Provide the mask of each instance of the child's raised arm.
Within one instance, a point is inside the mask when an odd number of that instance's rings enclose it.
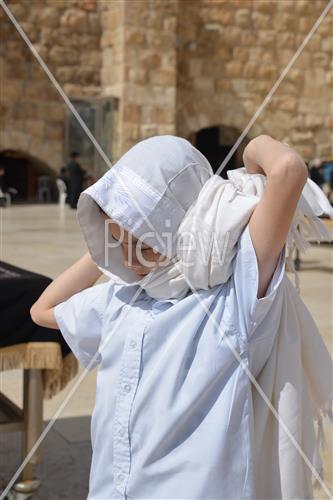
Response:
[[[58,304],[65,301],[75,294],[93,285],[102,274],[96,265],[92,260],[89,251],[76,262],[56,278],[44,291],[39,298],[33,305],[30,310],[30,314],[33,321],[38,325],[50,328],[58,329],[58,325],[55,318],[54,311],[54,307]]]
[[[258,262],[259,271],[258,298],[263,297],[274,272],[280,253],[285,244],[297,204],[308,176],[306,164],[296,151],[284,144],[266,135],[261,135],[252,140],[246,147],[243,156],[244,164],[248,173],[261,173],[267,176],[266,190],[250,218],[249,229]]]

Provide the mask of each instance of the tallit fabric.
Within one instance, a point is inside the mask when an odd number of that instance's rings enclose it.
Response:
[[[120,284],[138,284],[144,288],[147,294],[156,299],[182,299],[193,289],[207,289],[226,282],[233,274],[233,263],[238,241],[264,191],[266,178],[260,174],[248,175],[244,168],[228,172],[228,181],[215,176],[207,160],[186,140],[170,136],[162,136],[143,140],[122,157],[117,164],[92,186],[82,193],[78,205],[78,219],[93,259],[103,272]],[[331,359],[314,322],[293,286],[286,277],[284,284],[280,322],[275,342],[267,363],[257,377],[258,383],[270,400],[301,449],[305,450],[315,470],[323,476],[319,451],[323,415],[333,420],[331,408],[333,395],[332,386],[333,371]],[[276,498],[276,492],[281,490],[283,499],[302,498],[300,492],[309,492],[309,485],[303,484],[305,462],[260,395],[253,388],[254,436],[257,451],[256,466],[259,475],[257,479],[258,498]],[[105,240],[104,223],[99,215],[98,206],[123,227],[171,259],[168,266],[138,281],[134,273],[123,267],[120,247],[110,248],[104,253]],[[287,242],[289,266],[292,270],[292,252],[294,248],[304,251],[308,245],[307,238],[315,238],[318,242],[330,238],[318,216],[325,212],[333,219],[333,211],[323,193],[312,181],[308,180],[297,207]],[[194,246],[185,246],[179,253],[178,242],[187,238],[189,232],[195,240],[201,231],[204,235],[202,240],[209,257],[205,262]],[[167,225],[172,237],[172,243],[167,247],[160,236]],[[151,228],[146,218],[150,220],[155,230],[146,237]],[[314,424],[315,419],[318,423],[318,435],[316,439]],[[212,234],[217,245],[210,246]],[[202,309],[203,320],[207,313]]]
[[[131,149],[100,179],[82,193],[79,200],[77,216],[93,259],[103,272],[120,284],[139,284],[154,299],[184,298],[190,291],[211,288],[228,280],[232,273],[232,265],[238,240],[265,189],[265,176],[260,174],[248,175],[244,167],[228,172],[228,181],[213,174],[210,164],[204,156],[186,140],[171,136],[161,136],[143,140]],[[309,178],[300,198],[288,237],[288,270],[293,270],[293,249],[298,248],[302,253],[309,245],[307,238],[323,241],[329,240],[329,234],[318,216],[325,212],[333,218],[333,210],[324,194]],[[138,281],[136,274],[122,265],[123,257],[119,244],[110,235],[98,210],[98,205],[116,222],[168,258],[168,264]]]

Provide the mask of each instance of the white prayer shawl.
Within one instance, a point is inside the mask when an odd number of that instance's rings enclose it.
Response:
[[[248,222],[265,189],[265,175],[249,175],[244,168],[228,172],[228,181],[214,175],[205,157],[186,140],[171,136],[159,136],[140,142],[121,158],[118,163],[93,185],[81,194],[78,205],[78,219],[93,259],[102,271],[120,284],[140,284],[148,294],[157,299],[185,297],[190,290],[207,289],[226,282],[230,278],[238,239]],[[270,357],[256,379],[280,416],[280,423],[253,386],[254,432],[258,498],[273,499],[312,498],[310,464],[322,477],[323,473],[319,450],[323,438],[322,417],[328,415],[333,423],[331,407],[333,396],[333,364],[315,323],[290,281],[285,279],[283,301],[279,330]],[[307,238],[322,241],[330,239],[325,226],[318,216],[326,212],[333,219],[333,211],[324,194],[312,181],[308,180],[299,201],[286,244],[288,249],[287,262],[289,270],[293,270],[293,249],[304,251],[309,245]],[[117,223],[171,259],[168,265],[138,281],[135,274],[123,266],[120,247],[108,247],[103,221],[98,210],[98,205]],[[308,459],[308,465],[284,430],[284,424]],[[167,225],[172,235],[172,242],[169,246],[160,238]],[[314,420],[318,422],[318,437],[315,436]],[[150,233],[150,225],[146,218],[151,222],[155,230]],[[315,475],[312,479],[316,486]]]

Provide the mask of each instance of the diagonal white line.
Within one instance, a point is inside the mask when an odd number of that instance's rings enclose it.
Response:
[[[6,5],[4,0],[0,0],[1,5],[21,35],[24,40],[30,48],[41,65],[48,75],[50,79],[64,99],[66,103],[74,114],[85,131],[96,147],[107,164],[111,167],[112,165],[102,149],[75,109],[65,93],[33,46],[28,38]],[[332,498],[328,489],[298,444],[293,437],[284,423],[251,373],[244,364],[238,353],[229,342],[227,337],[225,337],[229,346],[239,363],[246,372],[252,382],[271,410],[278,421],[282,426],[286,433],[309,467],[316,478],[331,499]],[[224,333],[223,333],[213,317],[187,279],[186,281],[198,301],[203,307],[208,315],[213,321],[224,338]],[[15,474],[15,480],[29,460],[41,442],[43,440],[38,440],[21,466],[17,475]],[[90,366],[97,359],[98,351],[89,364],[87,368],[82,374],[78,382],[71,391],[71,395],[81,382]],[[67,397],[54,417],[53,423],[71,397]],[[142,213],[140,208],[130,193],[129,194],[136,205],[138,209],[150,226],[154,229],[149,220]],[[47,426],[41,436],[45,437],[53,424]],[[134,297],[134,301],[141,291],[141,285],[138,292]],[[104,342],[101,347],[102,349],[109,342]],[[150,281],[145,279],[142,284]],[[133,298],[129,305],[133,304]],[[333,5],[333,0],[329,2]],[[128,191],[124,184],[124,189]],[[14,484],[11,480],[10,485]],[[323,19],[323,15],[319,16]]]
[[[330,0],[321,14],[309,32],[306,36],[301,44],[287,65],[282,72],[280,76],[271,89],[249,122],[246,126],[241,134],[227,155],[218,169],[215,173],[215,175],[219,175],[235,152],[240,144],[246,136],[254,123],[262,112],[271,99],[273,95],[284,79],[288,72],[300,55],[312,36],[328,13],[333,5],[333,0]]]

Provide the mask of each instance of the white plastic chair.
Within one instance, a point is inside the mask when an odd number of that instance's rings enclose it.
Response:
[[[65,182],[61,179],[57,179],[56,182],[59,193],[59,205],[60,207],[64,207],[66,203],[67,194],[67,190]]]
[[[9,193],[7,192],[3,192],[0,187],[0,200],[1,198],[5,199],[6,207],[11,205],[11,197]]]
[[[46,199],[46,203],[51,201],[51,177],[47,175],[42,175],[38,177],[37,202],[43,203]]]
[[[9,187],[6,192],[3,192],[0,187],[0,199],[3,198],[6,200],[6,207],[9,206],[7,207],[11,206],[11,196],[14,194],[18,194],[18,192],[16,188]]]

